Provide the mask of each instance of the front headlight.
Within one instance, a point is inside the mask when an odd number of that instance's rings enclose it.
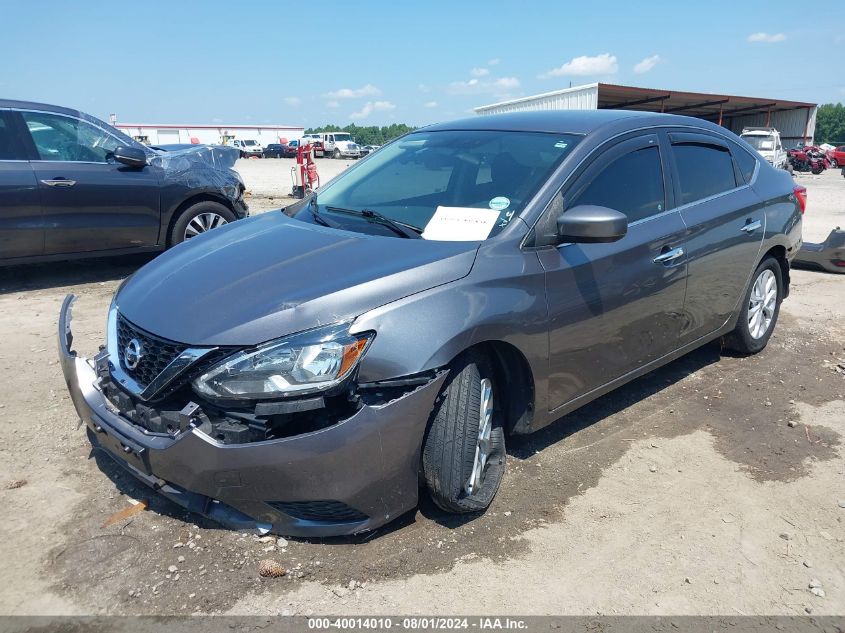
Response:
[[[343,382],[353,372],[375,334],[369,333],[349,335],[349,323],[308,331],[265,344],[255,349],[239,352],[192,381],[193,387],[198,394],[213,399],[268,399],[326,391]]]

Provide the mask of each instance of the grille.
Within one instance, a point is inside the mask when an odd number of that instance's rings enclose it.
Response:
[[[117,325],[118,352],[121,368],[144,388],[168,365],[187,348],[187,346],[157,337],[135,326],[118,314]],[[140,342],[142,350],[142,356],[135,369],[130,369],[125,362],[126,347],[132,339],[136,339]]]
[[[268,502],[269,505],[296,519],[327,522],[357,522],[366,520],[368,516],[339,501],[323,500],[325,501],[293,502]]]

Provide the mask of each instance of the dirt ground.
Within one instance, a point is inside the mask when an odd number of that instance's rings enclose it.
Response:
[[[107,305],[119,282],[150,258],[136,257],[0,269],[0,557],[7,581],[0,593],[1,614],[356,613],[683,614],[845,614],[845,276],[794,270],[792,291],[767,350],[749,359],[722,354],[717,344],[709,345],[587,406],[534,435],[510,440],[506,478],[493,506],[483,515],[458,519],[440,513],[430,502],[374,533],[355,538],[282,540],[228,531],[182,510],[92,455],[67,393],[56,358],[56,318],[64,294],[78,294],[73,326],[79,352],[91,356],[103,340]],[[835,171],[798,179],[810,190],[805,235],[822,237],[845,216],[845,180]],[[272,184],[289,161],[240,161],[247,187],[270,208],[282,195]],[[287,569],[285,577],[267,581],[257,575],[258,560],[270,558]],[[149,509],[129,515],[137,500],[147,501]],[[340,168],[342,161],[319,162],[322,169]]]

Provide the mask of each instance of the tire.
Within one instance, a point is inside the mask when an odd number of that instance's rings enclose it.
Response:
[[[339,149],[335,149],[333,153],[333,158],[336,159],[340,159],[342,158],[341,153]]]
[[[768,256],[762,261],[753,275],[751,284],[745,295],[735,329],[723,339],[724,346],[743,355],[756,354],[765,348],[774,330],[776,325],[783,296],[783,286],[782,271],[779,263],[775,258]],[[766,280],[772,277],[776,293],[772,304],[765,301],[758,302],[756,297],[760,296],[760,279],[764,277],[763,286],[763,298],[767,297]],[[752,310],[762,303],[763,307],[758,310],[763,320],[770,319],[762,332],[755,327],[761,322],[752,320]]]
[[[173,246],[191,237],[190,235],[186,237],[189,225],[195,219],[201,216],[210,214],[218,216],[222,221],[217,221],[211,225],[206,230],[220,226],[229,222],[235,221],[236,217],[233,212],[221,203],[210,201],[200,201],[188,207],[182,211],[173,223],[168,238],[168,245]],[[208,224],[203,219],[202,224]],[[205,232],[204,230],[198,233]]]
[[[444,511],[459,514],[483,511],[490,505],[504,476],[506,457],[502,410],[498,405],[498,389],[490,362],[480,353],[468,352],[452,362],[447,380],[435,403],[429,427],[423,444],[422,469],[425,482],[434,503]],[[481,409],[485,384],[489,386],[492,404],[489,425],[486,468],[479,483],[469,488],[471,477],[479,449],[479,428],[482,422]]]

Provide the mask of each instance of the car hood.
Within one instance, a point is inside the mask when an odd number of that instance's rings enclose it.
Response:
[[[155,156],[150,160],[150,164],[159,166],[167,172],[184,172],[197,167],[215,167],[221,169],[229,169],[233,167],[239,157],[239,150],[233,147],[221,146],[198,145],[194,147],[161,153]]]
[[[133,274],[120,289],[114,302],[122,315],[137,326],[159,337],[191,345],[247,346],[318,326],[350,320],[369,310],[404,297],[466,276],[472,268],[479,243],[467,242],[438,242],[366,235],[322,227],[289,218],[280,212],[268,212],[200,235],[166,252]]]

